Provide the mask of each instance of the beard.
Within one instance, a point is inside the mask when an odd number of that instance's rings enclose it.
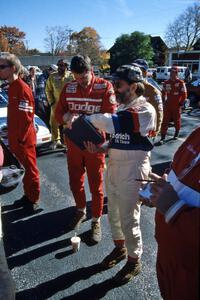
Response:
[[[131,94],[130,89],[127,89],[127,90],[121,93],[117,92],[116,91],[116,96],[117,102],[121,103],[119,104],[124,104],[128,102],[130,100],[131,96]]]

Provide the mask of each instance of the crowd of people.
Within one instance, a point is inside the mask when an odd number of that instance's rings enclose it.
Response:
[[[108,214],[114,246],[113,251],[105,257],[101,267],[110,268],[126,258],[126,263],[114,278],[116,283],[125,283],[129,281],[141,271],[142,239],[140,224],[141,204],[156,207],[156,239],[158,243],[157,266],[157,276],[162,297],[167,300],[184,299],[199,299],[199,283],[200,221],[200,150],[200,126],[192,133],[178,150],[174,157],[169,174],[164,174],[162,178],[151,172],[150,155],[154,145],[154,138],[161,132],[160,146],[164,143],[169,122],[173,121],[175,125],[174,139],[178,138],[180,127],[180,117],[181,107],[187,95],[184,82],[178,78],[178,71],[176,66],[171,67],[170,79],[163,84],[162,94],[146,80],[148,65],[144,59],[136,59],[131,65],[119,67],[113,75],[113,83],[94,75],[90,58],[86,56],[77,55],[72,58],[69,73],[68,66],[64,60],[59,60],[57,65],[45,72],[36,80],[34,70],[31,70],[26,82],[22,79],[23,73],[21,63],[16,56],[10,54],[0,58],[0,78],[9,82],[8,123],[8,138],[10,148],[25,168],[24,185],[24,195],[21,200],[28,209],[37,212],[40,199],[40,190],[39,171],[37,167],[35,146],[36,142],[36,135],[33,122],[35,107],[41,102],[44,106],[44,113],[49,104],[50,124],[54,149],[63,147],[60,132],[62,126],[71,130],[73,124],[80,115],[85,115],[87,120],[103,134],[104,141],[101,145],[97,145],[85,139],[85,149],[81,149],[65,136],[64,142],[67,149],[67,162],[70,186],[76,205],[76,212],[70,224],[72,229],[77,229],[86,218],[86,197],[84,187],[84,179],[86,171],[92,198],[92,210],[91,237],[96,243],[102,240],[101,219],[104,199],[103,186],[105,163],[105,154],[108,155],[106,182],[106,192],[108,199]],[[150,194],[148,198],[140,196],[141,182],[151,181]]]

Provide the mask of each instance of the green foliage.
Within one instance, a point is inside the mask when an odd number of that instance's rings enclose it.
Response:
[[[132,63],[135,59],[141,58],[146,59],[150,63],[154,55],[153,50],[151,45],[151,41],[149,35],[145,35],[145,34],[141,32],[136,31],[130,34],[123,34],[119,37],[116,40],[114,46],[110,49],[110,53],[111,57],[109,62],[111,67],[111,71],[115,71],[117,67],[124,64],[128,64]]]

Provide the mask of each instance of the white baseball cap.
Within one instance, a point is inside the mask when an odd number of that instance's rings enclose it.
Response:
[[[53,64],[51,64],[50,67],[52,70],[57,71],[58,68],[57,65]]]

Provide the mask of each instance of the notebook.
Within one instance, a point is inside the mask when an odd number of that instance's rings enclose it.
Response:
[[[88,121],[84,115],[83,115],[78,118],[72,123],[72,129],[65,128],[63,131],[66,136],[75,144],[82,150],[86,149],[83,143],[85,141],[90,141],[96,145],[101,144],[104,142],[104,138],[92,124]]]

